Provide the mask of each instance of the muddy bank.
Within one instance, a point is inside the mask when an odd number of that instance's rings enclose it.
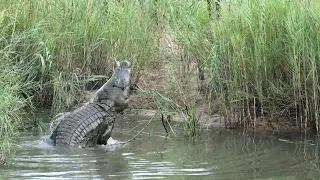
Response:
[[[255,132],[261,134],[287,133],[298,134],[302,133],[315,134],[315,130],[311,127],[309,127],[302,129],[298,126],[295,125],[294,120],[291,120],[283,118],[274,118],[274,119],[263,117],[258,117],[255,121],[254,127],[248,127],[241,125],[239,125],[234,129],[242,131],[248,131]],[[155,103],[153,102],[151,98],[146,95],[143,95],[138,92],[135,94],[131,95],[130,99],[129,106],[123,113],[117,115],[117,118],[128,120],[133,119],[149,119],[156,115],[155,120],[161,120],[161,114],[159,114]],[[210,115],[207,111],[206,106],[208,105],[202,103],[201,105],[200,102],[196,109],[196,116],[197,122],[200,128],[204,130],[213,129],[233,129],[227,127],[227,123],[224,117],[217,113]],[[187,118],[185,114],[174,112],[170,112],[170,120],[179,123],[183,123]],[[91,92],[86,92],[88,99],[91,94],[95,94],[92,90]]]
[[[294,125],[287,119],[271,119],[259,117],[257,118],[255,123],[255,127],[249,127],[239,126],[233,129],[238,130],[245,131],[253,132],[261,134],[287,133],[298,134],[302,133],[306,134],[315,134],[315,130],[311,127],[307,127],[306,129],[302,129],[299,127]],[[233,128],[227,128],[226,123],[224,118],[218,114],[209,115],[204,112],[199,112],[197,118],[199,127],[202,129],[231,129]],[[157,112],[157,110],[151,109],[132,109],[125,112],[126,113],[117,117],[122,118],[128,119],[132,118],[136,119],[138,117],[144,119],[149,119],[153,117]],[[170,120],[174,122],[183,123],[186,119],[185,115],[172,112]],[[156,115],[156,119],[161,119],[161,114]]]
[[[201,128],[204,129],[228,128],[228,125],[224,117],[219,114],[219,110],[217,99],[214,95],[209,102],[205,97],[206,94],[199,92],[199,88],[206,82],[199,81],[197,74],[198,74],[197,70],[196,63],[191,63],[189,68],[192,75],[186,83],[187,95],[183,97],[184,94],[178,93],[175,85],[172,81],[172,73],[168,72],[175,68],[168,61],[168,64],[161,68],[154,69],[150,69],[144,73],[141,77],[137,87],[143,90],[147,90],[152,89],[170,98],[174,101],[183,105],[182,102],[191,101],[195,103],[195,115],[198,123]],[[259,133],[277,133],[281,132],[286,133],[314,133],[315,130],[311,127],[303,129],[296,125],[295,120],[283,118],[279,118],[257,117],[254,122],[250,127],[245,126],[246,123],[236,125],[236,129],[258,132]],[[137,116],[146,119],[153,117],[157,112],[158,107],[154,100],[150,94],[136,90],[131,92],[129,106],[123,115],[120,115],[120,117],[128,119],[131,117],[136,118]],[[182,122],[186,120],[185,114],[180,114],[176,112],[170,112],[171,120],[175,122]],[[84,101],[89,100],[96,91],[87,91],[85,93],[86,97]],[[155,118],[160,119],[160,115]]]

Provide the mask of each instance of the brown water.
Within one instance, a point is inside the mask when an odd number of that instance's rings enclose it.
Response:
[[[17,156],[14,161],[14,165],[3,170],[1,177],[11,179],[205,179],[269,179],[320,179],[319,144],[316,137],[303,138],[299,137],[275,136],[263,136],[232,131],[202,131],[201,135],[194,143],[185,140],[180,129],[176,131],[177,135],[166,138],[161,124],[153,122],[147,130],[134,141],[126,145],[116,146],[100,146],[89,149],[65,149],[53,147],[40,140],[41,136],[31,132],[21,134],[18,140]],[[130,120],[118,121],[113,133],[113,138],[119,140],[128,140],[143,127],[147,120]],[[142,124],[135,128],[138,124]]]

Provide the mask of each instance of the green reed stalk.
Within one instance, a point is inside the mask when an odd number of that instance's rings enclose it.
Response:
[[[196,99],[190,98],[189,81],[196,75],[190,66],[197,63],[201,85],[218,99],[221,114],[225,117],[227,126],[232,127],[242,126],[254,127],[256,118],[260,116],[272,118],[282,116],[296,119],[296,124],[301,127],[314,126],[319,130],[319,80],[320,14],[320,2],[309,0],[272,0],[222,0],[218,12],[209,12],[207,1],[196,1],[170,0],[166,1],[146,0],[109,0],[105,3],[101,1],[89,0],[23,1],[1,0],[0,5],[2,9],[0,14],[1,52],[1,64],[6,63],[1,76],[7,80],[0,86],[7,91],[0,94],[1,98],[12,98],[2,109],[9,109],[16,106],[16,101],[23,101],[32,97],[33,104],[39,107],[53,107],[53,113],[69,108],[83,99],[81,93],[92,75],[99,74],[109,76],[113,68],[114,60],[129,59],[133,64],[133,84],[137,83],[146,68],[153,68],[162,65],[170,65],[170,92],[179,96],[181,103],[178,109],[184,106],[195,108]],[[8,125],[3,134],[10,134],[13,120],[19,117],[6,114],[2,118],[1,122]],[[22,72],[16,80],[6,74],[17,69]],[[164,48],[172,44],[178,46],[171,52],[167,53]],[[161,42],[167,33],[172,42]]]
[[[72,106],[82,100],[81,91],[94,74],[110,75],[115,60],[127,59],[133,63],[134,80],[138,80],[145,68],[152,65],[158,57],[157,50],[158,25],[152,16],[154,12],[154,1],[124,1],[110,0],[107,5],[100,1],[91,0],[87,1],[74,0],[70,1],[63,0],[53,1],[21,1],[1,0],[0,4],[2,8],[0,15],[1,31],[0,45],[4,52],[8,52],[5,58],[7,71],[1,73],[1,77],[8,78],[6,72],[15,72],[15,69],[19,69],[20,74],[17,80],[9,78],[1,87],[12,94],[1,93],[0,98],[20,97],[16,99],[8,100],[7,106],[1,106],[2,111],[7,113],[1,115],[1,143],[12,145],[9,138],[17,125],[14,121],[19,118],[19,110],[13,112],[9,109],[15,106],[14,110],[20,106],[16,105],[16,101],[23,102],[31,98],[34,105],[38,107],[53,107],[52,113],[64,110]],[[17,90],[13,90],[12,84],[17,84]],[[11,48],[7,51],[4,47]],[[4,148],[8,146],[0,146]]]
[[[158,57],[157,50],[158,34],[158,25],[153,17],[154,11],[154,1],[123,1],[111,0],[106,4],[101,1],[97,1],[91,0],[87,1],[71,0],[73,1],[60,0],[52,2],[46,1],[18,1],[0,1],[0,4],[5,7],[9,14],[16,14],[15,32],[34,32],[38,36],[31,36],[22,43],[18,52],[28,61],[35,59],[38,64],[34,64],[33,68],[35,72],[42,72],[39,74],[34,74],[33,78],[37,79],[41,79],[41,88],[39,88],[35,101],[40,106],[54,102],[54,107],[68,107],[73,105],[69,103],[70,100],[63,101],[63,97],[59,97],[60,92],[55,94],[57,74],[62,73],[64,77],[58,86],[67,86],[72,80],[74,76],[82,76],[88,77],[93,74],[104,74],[108,75],[113,69],[114,60],[129,59],[134,65],[134,83],[137,83],[142,72],[146,66],[150,66]],[[76,102],[82,99],[77,97],[77,93],[68,93],[68,87],[65,93],[71,96],[65,99],[73,98],[72,102]],[[84,86],[75,84],[76,88],[81,88]],[[37,69],[39,64],[43,68]]]
[[[213,18],[211,22],[202,15],[207,14],[206,3],[202,1],[179,4],[180,0],[175,2],[179,7],[172,6],[167,12],[170,18],[170,29],[173,33],[178,43],[183,49],[183,53],[188,54],[189,59],[186,63],[193,61],[204,67],[207,80],[217,94],[219,99],[221,113],[225,116],[230,127],[241,125],[254,128],[255,119],[260,116],[271,118],[284,117],[296,119],[296,125],[302,128],[309,126],[319,127],[319,105],[318,98],[319,88],[318,83],[319,61],[319,28],[320,16],[319,12],[320,3],[316,1],[302,1],[296,0],[288,2],[284,0],[266,1],[268,0],[241,1],[224,0],[221,4],[219,18]]]
[[[319,29],[316,24],[319,22],[317,7],[305,6],[298,1],[291,1],[290,3],[280,0],[276,1],[229,1],[225,1],[222,7],[221,19],[215,22],[213,33],[214,35],[213,45],[220,48],[214,50],[213,54],[217,54],[221,64],[217,71],[211,73],[215,73],[215,81],[219,81],[222,75],[230,94],[231,108],[241,109],[244,108],[245,116],[249,115],[253,120],[257,116],[262,115],[266,115],[270,117],[276,115],[291,117],[294,113],[299,125],[304,128],[311,122],[318,123],[318,103],[317,98],[318,90],[317,86],[319,59],[316,55],[318,50],[320,40],[318,35]],[[223,92],[224,87],[218,86],[217,89]],[[245,101],[245,103],[237,103],[240,101]],[[237,114],[242,110],[236,110]],[[254,121],[249,122],[253,125]]]

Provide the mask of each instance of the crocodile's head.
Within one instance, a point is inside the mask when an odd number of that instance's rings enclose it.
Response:
[[[116,63],[117,65],[111,78],[112,78],[113,84],[115,86],[124,89],[130,87],[131,75],[131,63],[127,61],[120,61],[122,62],[117,61]]]
[[[117,62],[117,66],[114,70],[113,74],[109,80],[96,92],[94,96],[90,101],[91,102],[101,102],[109,100],[108,102],[113,102],[115,106],[116,107],[122,109],[127,107],[128,100],[129,96],[131,76],[131,70],[130,66],[131,66],[130,62],[126,61],[120,61],[122,62]]]

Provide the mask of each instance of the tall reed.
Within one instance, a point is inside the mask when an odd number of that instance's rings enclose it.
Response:
[[[221,18],[217,21],[213,21],[213,39],[211,55],[207,62],[213,74],[213,82],[216,86],[217,91],[225,94],[224,103],[229,105],[229,107],[224,108],[225,114],[231,117],[229,120],[231,124],[244,123],[253,127],[257,116],[262,116],[276,117],[283,116],[296,119],[296,125],[305,128],[310,124],[314,123],[318,131],[319,125],[318,75],[319,69],[319,26],[320,18],[319,3],[314,1],[312,6],[306,1],[289,1],[280,0],[272,1],[226,1],[223,2],[221,9]]]
[[[239,1],[223,0],[220,4],[218,15],[214,16],[211,20],[206,15],[211,14],[207,10],[205,1],[194,1],[186,3],[176,1],[167,12],[170,19],[170,29],[183,53],[189,60],[185,63],[197,62],[199,67],[204,68],[208,89],[215,92],[220,104],[220,113],[226,118],[228,127],[245,126],[255,127],[256,118],[260,116],[269,118],[284,117],[295,120],[295,124],[303,128],[314,126],[319,131],[319,101],[318,97],[319,89],[318,85],[319,59],[319,28],[320,16],[319,12],[320,3],[316,1],[302,1],[296,0],[292,1],[278,0],[273,1],[261,0],[249,0]],[[175,4],[179,4],[179,8],[174,8]]]
[[[158,60],[157,45],[158,30],[153,30],[158,27],[154,17],[154,1],[123,1],[111,0],[106,4],[101,1],[60,0],[54,1],[22,1],[0,0],[1,12],[1,46],[3,52],[7,52],[5,70],[0,75],[8,79],[2,83],[1,98],[5,98],[10,103],[0,108],[7,113],[1,115],[1,122],[15,129],[17,124],[13,123],[18,117],[13,114],[23,112],[16,103],[19,99],[20,104],[24,106],[24,101],[32,99],[32,103],[38,107],[53,107],[52,112],[54,113],[65,110],[81,100],[83,91],[87,82],[92,80],[92,75],[101,74],[108,76],[112,72],[114,60],[128,59],[132,62],[135,74],[133,79],[136,84],[145,67]],[[16,132],[6,126],[1,126],[1,132],[12,138],[10,132]],[[19,73],[19,79],[12,79],[6,73],[12,74],[17,68]],[[9,113],[12,106],[15,113]],[[18,99],[9,100],[11,96]]]
[[[8,102],[13,103],[0,108],[20,107],[16,102],[23,102],[31,96],[34,105],[40,107],[53,107],[53,112],[62,111],[80,101],[87,82],[92,80],[92,75],[99,74],[109,76],[115,59],[129,59],[133,64],[133,84],[136,84],[147,67],[169,66],[169,84],[172,94],[180,96],[181,103],[172,102],[182,110],[183,105],[194,108],[197,100],[189,95],[199,96],[199,93],[192,94],[188,88],[193,88],[191,79],[195,77],[195,70],[189,67],[196,62],[198,69],[198,75],[206,90],[212,92],[219,101],[220,112],[226,119],[229,127],[244,126],[254,126],[257,117],[276,117],[283,116],[295,119],[297,125],[303,128],[313,124],[319,131],[319,88],[318,84],[319,60],[319,42],[320,2],[310,0],[272,0],[221,0],[218,8],[220,12],[215,11],[217,3],[212,3],[208,9],[207,1],[195,0],[186,1],[180,0],[159,1],[155,0],[108,0],[108,2],[91,0],[22,1],[0,0],[0,6],[2,7],[0,15],[1,33],[0,45],[2,49],[1,63],[2,68],[1,77],[6,79],[1,84],[1,98],[9,98]],[[18,118],[9,114],[1,116],[3,122],[11,122]],[[164,47],[176,45],[174,51],[163,55]],[[163,43],[162,38],[169,35],[170,42]],[[21,73],[12,77],[7,75],[15,72]]]
[[[22,63],[17,63],[19,57],[16,53],[16,49],[18,48],[18,44],[25,38],[25,34],[19,34],[15,33],[15,24],[14,17],[11,17],[7,12],[3,11],[0,14],[0,83],[0,153],[0,166],[7,159],[10,154],[13,138],[17,133],[17,128],[21,120],[21,116],[24,115],[24,111],[27,106],[31,107],[30,103],[29,92],[29,87],[30,89],[33,84],[23,78],[30,72],[24,70]]]
[[[88,77],[93,74],[104,74],[108,75],[112,70],[114,60],[128,59],[133,62],[136,74],[133,81],[138,81],[140,75],[145,67],[153,62],[158,58],[157,49],[157,30],[153,30],[159,27],[153,17],[154,11],[153,7],[154,1],[123,1],[111,0],[106,4],[101,1],[96,1],[92,0],[86,1],[73,0],[71,1],[61,0],[49,2],[50,1],[13,1],[5,0],[0,3],[11,14],[15,14],[15,30],[17,33],[26,31],[37,34],[37,36],[32,36],[21,44],[18,53],[25,58],[28,63],[33,60],[37,60],[32,67],[35,74],[29,75],[41,84],[36,91],[35,101],[40,106],[53,104],[56,111],[62,111],[59,108],[72,106],[78,99],[78,93],[68,93],[70,88],[75,89],[84,88],[83,84],[74,83],[74,77],[81,78]],[[65,100],[65,94],[71,95]],[[70,82],[72,87],[66,88]]]

